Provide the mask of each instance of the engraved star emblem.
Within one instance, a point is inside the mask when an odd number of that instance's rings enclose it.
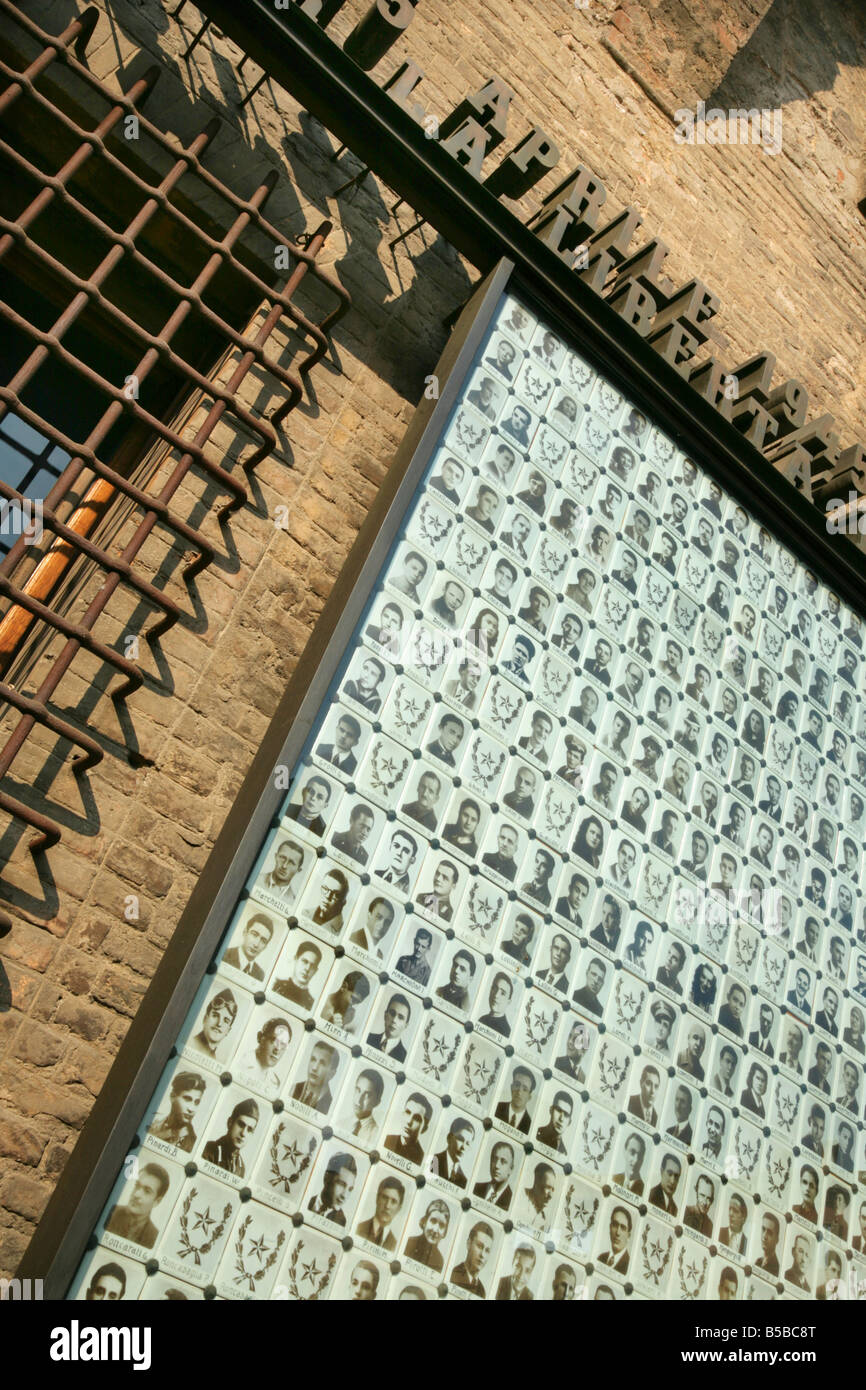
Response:
[[[411,697],[403,702],[403,715],[405,722],[417,723],[421,715],[422,711],[414,697]]]
[[[202,1212],[194,1212],[195,1219],[193,1230],[203,1229],[205,1236],[209,1236],[211,1226],[216,1224],[216,1218],[210,1215],[209,1206]]]
[[[696,1265],[692,1262],[686,1266],[686,1275],[689,1281],[696,1282],[699,1280],[699,1272]]]
[[[294,1168],[301,1157],[301,1150],[297,1142],[293,1140],[290,1144],[284,1144],[282,1161],[290,1163]]]
[[[431,1039],[431,1050],[435,1056],[436,1052],[444,1055],[447,1045],[447,1040],[444,1035],[437,1037],[434,1035]]]
[[[249,1246],[249,1252],[250,1256],[255,1255],[261,1263],[269,1248],[263,1234],[259,1239],[250,1241]]]
[[[655,1260],[663,1255],[661,1242],[656,1238],[649,1246],[650,1253]]]
[[[308,1263],[301,1263],[302,1275],[302,1281],[315,1282],[323,1271],[319,1269],[315,1257]]]
[[[475,1064],[475,1076],[485,1082],[486,1082],[490,1073],[490,1069],[486,1061],[482,1061]]]

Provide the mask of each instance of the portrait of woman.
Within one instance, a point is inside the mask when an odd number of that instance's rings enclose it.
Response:
[[[495,611],[485,607],[477,615],[471,628],[467,629],[465,640],[467,646],[474,648],[477,655],[483,658],[492,659],[497,647],[499,639],[499,616]]]
[[[766,740],[766,729],[763,715],[757,710],[753,708],[748,711],[744,722],[742,734],[742,741],[759,752],[763,752]]]
[[[572,848],[574,853],[592,866],[598,868],[604,848],[604,832],[602,822],[598,817],[591,815],[584,818],[579,827]]]
[[[797,732],[797,718],[799,707],[799,699],[795,692],[789,690],[784,692],[777,704],[776,715],[792,732]]]
[[[711,1012],[715,1001],[717,989],[717,982],[711,967],[705,963],[698,965],[694,975],[690,995],[691,1002],[707,1013]]]

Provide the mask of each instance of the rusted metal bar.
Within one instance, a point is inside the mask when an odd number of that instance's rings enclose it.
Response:
[[[25,551],[22,536],[0,567],[0,594],[13,605],[0,624],[0,669],[8,665],[32,624],[39,622],[66,638],[34,696],[25,696],[11,684],[0,682],[0,700],[21,715],[0,753],[0,777],[9,770],[35,724],[40,724],[78,748],[72,770],[79,776],[105,755],[98,743],[47,707],[79,650],[88,651],[125,677],[110,696],[123,699],[144,682],[138,666],[93,636],[93,627],[122,582],[161,612],[145,637],[152,638],[179,619],[179,605],[135,572],[134,561],[156,525],[163,524],[196,552],[183,571],[190,577],[214,559],[215,549],[199,531],[172,513],[170,502],[193,466],[201,468],[229,498],[217,514],[223,517],[249,500],[244,484],[205,456],[204,447],[218,423],[228,411],[260,442],[243,469],[247,473],[277,445],[276,426],[303,396],[302,378],[327,352],[327,331],[349,309],[349,294],[315,263],[332,224],[325,222],[303,244],[286,241],[261,213],[278,175],[271,173],[248,199],[242,199],[204,168],[200,158],[219,127],[215,120],[182,151],[135,108],[157,79],[152,68],[124,96],[109,92],[69,50],[92,34],[98,12],[89,9],[57,38],[46,34],[8,0],[0,0],[0,9],[43,44],[43,52],[21,73],[0,62],[8,86],[0,96],[0,113],[24,93],[52,120],[61,124],[78,143],[58,173],[46,174],[11,145],[0,143],[7,156],[36,183],[37,193],[17,221],[0,220],[0,257],[16,245],[69,288],[71,298],[47,332],[6,306],[0,308],[7,321],[34,344],[12,379],[0,388],[0,418],[9,411],[70,457],[45,500],[41,519],[55,539],[22,587],[11,578]],[[143,407],[136,391],[127,392],[70,351],[63,339],[94,303],[143,351],[133,375],[139,388],[160,362],[212,402],[192,441]],[[33,376],[50,360],[57,360],[108,398],[106,407],[84,443],[72,439],[24,403]],[[138,486],[98,456],[108,434],[124,413],[133,417],[152,441],[160,441],[179,455],[157,495]],[[85,281],[42,247],[30,229],[57,202],[69,207],[109,244],[97,267]],[[160,333],[152,334],[104,295],[105,281],[126,261],[168,293],[175,303]],[[205,264],[188,288],[143,253],[138,241],[159,210],[207,251]],[[94,157],[141,195],[141,205],[120,234],[75,195],[75,180]],[[58,59],[108,103],[109,110],[93,131],[85,130],[36,86],[47,67]],[[225,386],[210,380],[178,354],[171,343],[194,314],[240,355]],[[106,145],[125,115],[132,112],[151,139],[172,157],[170,169],[157,186],[125,166]],[[225,264],[269,306],[260,325],[240,332],[202,298]],[[211,236],[170,201],[183,175],[195,176],[231,209],[231,223],[221,241]],[[72,623],[45,603],[76,557],[94,563],[104,577],[80,621]],[[239,239],[252,228],[288,250],[295,266],[279,291],[236,256]],[[142,512],[120,556],[113,556],[87,535],[120,498]],[[267,421],[238,401],[237,392],[255,363],[286,389],[286,398]],[[280,366],[264,349],[284,316],[314,344],[293,372]],[[56,823],[4,792],[0,808],[35,829],[34,852],[48,848],[61,837]],[[309,272],[335,297],[336,305],[316,324],[298,309],[292,298]],[[86,471],[95,478],[64,522],[56,511]],[[22,494],[0,482],[0,496],[12,501]],[[208,27],[204,24],[187,50],[192,52]]]

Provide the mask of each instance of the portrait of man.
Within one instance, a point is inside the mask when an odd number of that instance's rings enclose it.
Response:
[[[341,983],[326,999],[321,1010],[322,1019],[349,1032],[353,1031],[359,1009],[370,993],[370,982],[361,970],[351,970],[346,972]]]
[[[555,908],[556,913],[575,925],[579,927],[583,926],[581,908],[589,893],[589,881],[583,873],[572,873],[569,879],[567,893],[557,900]]]
[[[584,984],[573,992],[572,999],[579,1006],[595,1015],[600,1017],[603,1012],[603,1007],[599,997],[603,988],[607,969],[605,962],[599,957],[595,956],[590,959],[586,967]]]
[[[518,1065],[513,1068],[510,1083],[510,1101],[503,1100],[497,1104],[494,1114],[495,1118],[528,1136],[530,1129],[530,1113],[528,1107],[536,1085],[535,1076],[528,1067]]]
[[[550,941],[548,962],[544,968],[536,972],[536,977],[539,982],[545,983],[566,994],[569,988],[569,981],[566,973],[571,959],[572,947],[569,938],[563,933],[555,933]]]
[[[548,619],[547,615],[550,608],[550,597],[544,589],[537,585],[532,585],[529,591],[527,604],[518,611],[518,619],[534,629],[539,635],[544,636],[547,630]]]
[[[317,774],[312,774],[300,790],[300,801],[289,806],[286,811],[286,816],[317,837],[324,835],[326,826],[322,813],[327,810],[331,797],[332,788],[327,779]],[[381,673],[384,677],[384,667]]]
[[[372,1144],[378,1132],[379,1122],[375,1117],[374,1112],[381,1102],[384,1089],[384,1082],[380,1073],[372,1068],[364,1068],[358,1075],[355,1081],[352,1102],[352,1112],[349,1124],[351,1134],[363,1144]]]
[[[454,506],[458,506],[460,502],[460,491],[465,473],[464,466],[457,460],[452,457],[447,457],[440,466],[439,472],[430,477],[429,486],[435,489]],[[510,353],[512,362],[514,357],[514,349],[508,341],[500,340],[499,348],[505,348]]]
[[[811,1245],[807,1235],[799,1234],[795,1237],[792,1249],[792,1264],[785,1272],[785,1280],[803,1291],[810,1292],[811,1288],[807,1275],[807,1269],[811,1253]]]
[[[669,1054],[671,1033],[676,1019],[676,1014],[674,1008],[664,1000],[657,998],[652,1003],[649,1010],[650,1022],[647,1028],[646,1039],[649,1046],[665,1055]]]
[[[343,924],[343,914],[349,890],[349,880],[341,870],[334,868],[323,873],[319,886],[317,903],[307,918],[318,926],[326,926],[330,932],[336,935],[341,931]]]
[[[323,1041],[317,1041],[313,1045],[307,1066],[307,1074],[305,1080],[297,1082],[292,1091],[292,1098],[323,1114],[327,1114],[333,1099],[329,1085],[339,1066],[339,1053],[335,1047]]]
[[[431,1159],[430,1171],[451,1183],[457,1188],[465,1189],[467,1182],[467,1176],[462,1167],[462,1160],[467,1148],[474,1143],[475,1128],[470,1120],[462,1116],[457,1116],[451,1123],[445,1142],[444,1148]]]
[[[274,854],[274,863],[272,869],[262,876],[261,887],[277,895],[285,909],[295,904],[297,896],[297,889],[294,882],[304,863],[305,857],[303,848],[295,840],[283,839],[276,847]]]
[[[633,1219],[630,1210],[624,1206],[615,1206],[611,1212],[609,1224],[609,1249],[599,1256],[599,1262],[623,1274],[628,1273],[630,1252],[629,1248],[631,1239]]]
[[[842,1258],[838,1251],[828,1247],[824,1253],[824,1280],[816,1289],[816,1301],[835,1300],[839,1298],[839,1292],[842,1281]]]
[[[359,1238],[365,1239],[387,1251],[392,1252],[396,1250],[396,1239],[390,1227],[401,1209],[405,1198],[405,1186],[395,1175],[389,1175],[380,1181],[376,1194],[374,1212],[370,1217],[359,1222],[356,1227],[356,1233]]]
[[[836,1140],[831,1147],[831,1160],[836,1166],[849,1173],[853,1172],[854,1158],[854,1129],[846,1120],[838,1119],[836,1129]]]
[[[489,1153],[489,1178],[476,1182],[473,1187],[473,1195],[505,1211],[509,1210],[513,1197],[513,1190],[510,1184],[516,1161],[516,1152],[511,1144],[502,1139],[493,1143]]]
[[[433,940],[432,931],[425,927],[419,927],[414,934],[413,950],[411,954],[404,954],[397,959],[394,969],[419,985],[425,986],[429,983],[432,966],[430,955]]]
[[[122,1266],[115,1262],[106,1262],[94,1272],[85,1294],[85,1301],[120,1301],[124,1299],[127,1283],[126,1274]]]
[[[807,1123],[808,1127],[807,1132],[801,1139],[801,1147],[807,1149],[822,1161],[824,1156],[824,1136],[826,1121],[826,1113],[822,1105],[816,1102],[810,1106]]]
[[[416,896],[415,902],[446,922],[452,919],[454,910],[452,896],[457,886],[459,876],[457,867],[451,861],[444,859],[439,861],[434,870],[431,887]]]
[[[701,1060],[706,1044],[706,1033],[702,1026],[696,1022],[690,1019],[686,1036],[686,1045],[677,1057],[677,1066],[698,1081],[703,1081],[705,1073]]]
[[[366,634],[372,641],[385,648],[389,654],[395,657],[399,657],[401,644],[401,636],[404,623],[404,614],[399,604],[394,602],[384,603],[381,609],[379,624],[371,623],[366,630]]]
[[[132,1191],[125,1206],[118,1204],[113,1207],[106,1221],[105,1231],[148,1249],[153,1247],[159,1235],[158,1229],[152,1218],[153,1210],[160,1202],[169,1188],[170,1182],[168,1172],[159,1163],[149,1162],[143,1164],[139,1163],[135,1172]]]
[[[701,1157],[718,1162],[721,1156],[722,1145],[726,1127],[726,1120],[724,1112],[718,1105],[708,1107],[704,1122],[704,1137],[700,1149]]]
[[[435,1272],[442,1272],[444,1264],[440,1246],[447,1234],[450,1223],[450,1211],[447,1203],[439,1197],[429,1203],[420,1222],[420,1231],[418,1235],[408,1237],[404,1249],[405,1258],[414,1260]]]
[[[206,1089],[206,1082],[199,1073],[192,1071],[180,1071],[172,1078],[168,1114],[161,1120],[154,1119],[148,1131],[153,1137],[173,1145],[187,1153],[191,1152],[197,1141],[197,1136],[193,1121]]]
[[[442,785],[441,780],[434,772],[427,770],[419,778],[415,799],[404,805],[402,809],[404,814],[432,833],[436,830],[437,820],[436,807],[441,794]]]
[[[599,920],[589,934],[591,939],[613,952],[617,947],[620,936],[620,926],[622,911],[621,906],[611,894],[605,894],[602,900]]]
[[[208,1001],[200,1031],[191,1040],[191,1047],[209,1057],[216,1058],[221,1045],[230,1032],[238,1012],[237,1000],[229,988],[223,988]]]
[[[468,1234],[466,1252],[464,1258],[452,1271],[450,1282],[462,1288],[482,1299],[486,1297],[485,1287],[479,1276],[488,1261],[494,1245],[494,1231],[486,1221],[477,1221]]]
[[[309,985],[319,968],[322,958],[322,950],[314,941],[302,940],[297,948],[292,965],[291,975],[285,979],[277,979],[273,986],[273,991],[310,1012],[313,1007],[313,996],[309,989]]]
[[[409,870],[415,862],[418,850],[417,840],[407,831],[398,828],[391,836],[387,862],[375,870],[377,877],[390,884],[399,891],[407,892],[410,884]]]
[[[515,856],[519,840],[517,830],[506,822],[502,822],[497,832],[497,850],[483,853],[481,862],[486,867],[512,883],[518,870]]]
[[[692,1093],[688,1087],[681,1083],[676,1086],[673,1104],[675,1118],[673,1123],[666,1131],[667,1135],[677,1139],[686,1145],[691,1145],[693,1136],[692,1114],[693,1104]]]
[[[536,1256],[532,1247],[522,1243],[514,1251],[511,1274],[500,1279],[497,1288],[496,1301],[530,1301],[534,1297],[528,1285],[536,1263]]]
[[[494,489],[480,482],[477,487],[475,499],[465,510],[465,516],[490,535],[494,534],[495,526],[494,518],[498,504],[498,496]]]
[[[815,1015],[815,1025],[830,1033],[834,1038],[838,1036],[838,1026],[836,1019],[839,1002],[839,994],[832,986],[826,985],[823,991],[821,1003],[821,1007]]]
[[[818,1214],[815,1202],[819,1187],[819,1176],[817,1170],[809,1163],[801,1165],[799,1177],[801,1196],[801,1201],[793,1206],[794,1213],[817,1225]]]
[[[553,855],[545,849],[540,848],[535,851],[532,878],[522,885],[521,891],[527,896],[531,898],[542,907],[549,907],[551,899],[550,881],[555,867],[555,861]]]
[[[745,1255],[747,1242],[747,1237],[745,1229],[748,1212],[746,1201],[740,1193],[731,1191],[728,1198],[727,1224],[721,1227],[719,1234],[719,1243],[741,1255]]]
[[[359,1260],[353,1267],[350,1277],[349,1286],[350,1292],[348,1301],[375,1301],[379,1283],[379,1270],[371,1261]]]
[[[655,1128],[658,1122],[658,1114],[654,1104],[660,1084],[660,1075],[657,1067],[650,1065],[645,1065],[641,1073],[638,1093],[633,1095],[629,1099],[627,1107],[628,1113],[640,1119]]]
[[[470,1001],[470,985],[476,969],[475,957],[466,949],[457,949],[452,958],[448,981],[434,992],[436,997],[464,1012],[468,1009]]]
[[[513,994],[514,984],[510,975],[501,971],[496,973],[491,983],[488,998],[488,1011],[478,1019],[480,1023],[507,1038],[510,1034],[512,1025],[507,1013]]]
[[[427,562],[418,551],[409,551],[403,558],[403,573],[398,575],[388,574],[388,581],[393,587],[417,604],[421,602],[418,586],[423,580],[427,572],[428,566]]]
[[[777,1250],[780,1232],[780,1224],[778,1216],[772,1212],[763,1210],[761,1216],[760,1234],[761,1248],[761,1254],[755,1262],[756,1267],[765,1271],[773,1277],[778,1277],[780,1268]]]
[[[718,1065],[711,1084],[725,1096],[732,1099],[734,1093],[731,1081],[736,1071],[738,1060],[738,1054],[732,1045],[726,1043],[721,1046],[718,1056]]]
[[[251,1063],[243,1069],[242,1078],[244,1083],[272,1098],[276,1098],[282,1088],[284,1078],[281,1063],[291,1042],[292,1034],[288,1021],[281,1016],[271,1016],[259,1029]]]
[[[499,605],[511,609],[511,591],[518,577],[516,568],[506,557],[502,556],[495,563],[493,577],[493,584],[486,591],[486,597],[494,599]]]
[[[363,803],[357,803],[350,809],[348,826],[343,830],[336,832],[330,841],[334,849],[345,854],[362,866],[366,866],[369,855],[365,845],[375,824],[375,815],[372,808]]]
[[[405,1045],[401,1040],[411,1016],[411,1008],[406,996],[399,992],[391,995],[386,1005],[381,1033],[372,1032],[368,1034],[366,1041],[369,1046],[398,1062],[403,1062],[407,1059]]]
[[[458,676],[447,681],[444,688],[445,694],[450,698],[455,700],[465,709],[474,710],[478,700],[477,689],[482,673],[479,664],[466,658],[458,664]]]
[[[664,962],[656,972],[656,979],[658,983],[678,995],[682,995],[682,985],[679,978],[686,960],[686,954],[685,949],[677,939],[671,939],[666,948]]]
[[[678,1213],[678,1208],[674,1199],[682,1171],[682,1161],[674,1153],[667,1153],[663,1156],[660,1172],[660,1181],[649,1193],[649,1203],[675,1217]]]
[[[416,1165],[422,1165],[424,1156],[424,1150],[420,1141],[422,1136],[428,1129],[433,1111],[431,1101],[420,1092],[415,1091],[405,1100],[399,1122],[400,1128],[398,1133],[387,1135],[384,1141],[384,1146],[386,1150],[399,1156]]]
[[[499,538],[499,544],[511,550],[526,564],[529,559],[529,551],[527,543],[532,531],[532,522],[522,513],[515,510],[509,529],[501,532]],[[508,448],[504,445],[499,448]]]
[[[514,786],[503,798],[504,804],[517,814],[527,818],[531,817],[534,812],[535,806],[534,796],[537,782],[537,775],[532,769],[519,765],[514,776]]]
[[[382,945],[394,921],[395,911],[394,905],[385,897],[377,896],[368,904],[364,921],[349,937],[349,941],[358,946],[372,956],[382,959]]]
[[[579,1022],[573,1022],[570,1027],[567,1036],[565,1053],[555,1060],[555,1069],[581,1084],[586,1084],[586,1075],[582,1063],[590,1044],[590,1033],[586,1024]]]
[[[551,1103],[546,1123],[536,1130],[536,1140],[557,1152],[566,1153],[564,1138],[571,1123],[574,1105],[572,1096],[564,1090],[559,1090],[555,1094]]]
[[[526,1227],[540,1234],[547,1234],[555,1211],[556,1173],[549,1163],[540,1162],[534,1165],[531,1186],[523,1189],[515,1215],[516,1224]]]
[[[712,1179],[706,1174],[701,1174],[697,1179],[694,1190],[695,1198],[693,1205],[686,1206],[683,1217],[683,1225],[708,1238],[712,1237],[712,1221],[709,1215],[715,1195],[715,1185]]]
[[[802,1075],[802,1066],[801,1055],[804,1035],[801,1029],[792,1021],[788,1021],[786,1027],[784,1049],[780,1053],[779,1060],[780,1064],[788,1067],[798,1075]]]
[[[584,685],[579,692],[578,703],[569,709],[569,716],[590,734],[596,734],[597,728],[594,717],[598,707],[599,699],[598,694],[592,686]]]
[[[240,1177],[245,1177],[245,1164],[242,1154],[242,1150],[257,1127],[260,1117],[259,1106],[253,1098],[246,1098],[235,1105],[228,1119],[225,1132],[222,1136],[205,1144],[202,1158],[215,1164],[226,1171]]]
[[[628,1136],[625,1142],[623,1153],[623,1171],[613,1174],[613,1183],[626,1189],[635,1195],[642,1196],[644,1191],[644,1183],[641,1172],[646,1150],[646,1141],[642,1135],[633,1130]]]

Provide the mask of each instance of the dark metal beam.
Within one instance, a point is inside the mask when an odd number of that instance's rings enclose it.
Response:
[[[748,441],[706,401],[549,248],[435,141],[295,5],[276,12],[271,0],[197,0],[199,8],[312,114],[483,273],[504,258],[512,261],[523,284],[601,368],[689,452],[701,454],[708,470],[795,551],[809,559],[816,571],[849,603],[859,610],[866,582],[866,556],[847,539],[828,535],[822,512],[798,493]]]

